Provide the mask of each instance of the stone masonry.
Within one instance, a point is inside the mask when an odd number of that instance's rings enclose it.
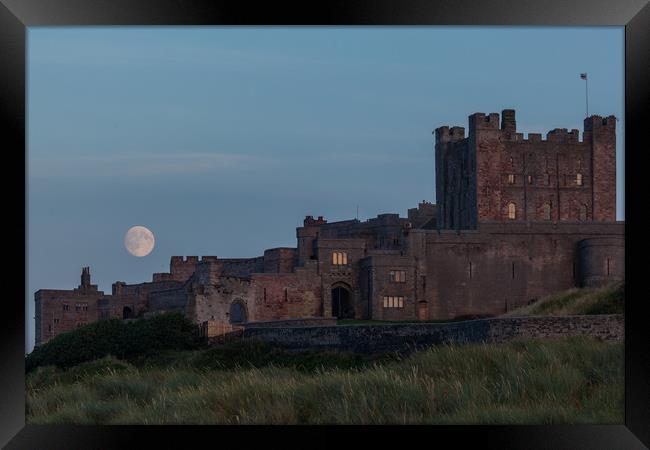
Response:
[[[79,287],[72,290],[40,290],[36,292],[36,345],[84,324],[113,317],[130,318],[178,310],[198,324],[209,322],[240,324],[296,319],[335,318],[415,321],[495,316],[549,294],[576,286],[590,286],[624,280],[624,223],[615,221],[616,201],[615,117],[586,117],[581,141],[578,130],[554,129],[545,135],[531,133],[526,137],[516,131],[515,110],[503,110],[501,115],[476,113],[469,116],[468,136],[463,127],[440,127],[435,130],[436,204],[423,200],[404,217],[390,213],[363,221],[355,219],[329,223],[324,217],[307,216],[296,230],[297,246],[268,249],[257,258],[220,258],[216,256],[171,256],[169,273],[153,273],[151,281],[132,285],[116,281],[109,296],[90,283],[90,270],[84,267]]]

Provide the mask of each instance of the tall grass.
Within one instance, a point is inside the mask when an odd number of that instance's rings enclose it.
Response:
[[[151,364],[138,367],[110,357],[64,370],[52,367],[41,367],[27,375],[27,421],[34,424],[57,423],[97,424],[450,424],[494,424],[623,423],[623,346],[619,343],[606,343],[582,337],[542,341],[517,341],[495,345],[438,346],[404,357],[354,359],[353,355],[324,356],[322,365],[315,363],[313,353],[300,362],[301,354],[281,355],[279,364],[261,355],[260,349],[240,346],[237,363],[223,364],[224,353],[202,350],[188,352],[182,363],[173,367]]]
[[[530,305],[516,309],[504,314],[504,316],[552,315],[560,316],[569,315],[619,314],[623,314],[625,301],[624,281],[597,288],[575,288],[547,296]]]

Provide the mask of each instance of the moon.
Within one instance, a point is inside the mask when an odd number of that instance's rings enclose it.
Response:
[[[154,235],[149,229],[143,226],[132,226],[127,232],[124,238],[124,244],[128,252],[137,257],[143,257],[149,254],[153,250],[155,243]]]

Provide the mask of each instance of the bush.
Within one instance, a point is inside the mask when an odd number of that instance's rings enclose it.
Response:
[[[26,373],[40,366],[55,365],[62,368],[73,366],[83,362],[95,360],[110,355],[128,361],[155,355],[165,350],[187,350],[200,347],[200,342],[195,332],[196,326],[180,313],[168,313],[155,316],[149,319],[138,319],[127,322],[116,319],[98,321],[69,332],[60,334],[50,341],[36,348],[26,358]]]

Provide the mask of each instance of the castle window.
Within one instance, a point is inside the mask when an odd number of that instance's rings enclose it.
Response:
[[[65,311],[69,310],[69,305],[67,304],[63,304],[63,310]]]
[[[551,206],[549,203],[545,203],[543,206],[543,220],[551,220]]]
[[[83,305],[82,303],[82,309],[83,311],[87,311],[88,309],[88,305],[84,303]]]
[[[81,309],[81,305],[77,303],[76,305],[75,303],[75,309],[76,311],[80,311]]]
[[[529,174],[528,177],[528,183],[531,184],[533,183],[533,179],[532,175]]]
[[[397,282],[402,283],[406,281],[405,275],[405,271],[398,270],[394,270],[389,272],[389,280],[392,282]]]
[[[288,302],[288,290],[289,289],[285,288],[284,293],[284,301],[287,302]]]
[[[509,203],[508,204],[508,219],[512,220],[516,219],[516,207],[515,203],[511,202]]]
[[[515,175],[513,174],[509,174],[508,177],[508,184],[514,184],[515,180]]]
[[[51,332],[52,331],[51,326],[52,325],[48,325],[48,332]]]
[[[469,265],[469,277],[471,280],[472,276],[472,263],[470,260]]]
[[[383,299],[383,307],[386,308],[403,308],[404,306],[404,297],[402,296],[384,296]]]
[[[335,265],[347,265],[347,253],[345,252],[333,252],[332,255],[332,264]]]
[[[59,319],[57,318],[56,318],[53,320],[54,324],[58,324],[59,323]]]
[[[268,301],[267,300],[267,290],[268,289],[264,288],[263,293],[264,298],[264,302]]]
[[[399,237],[393,237],[393,245],[399,245],[400,241],[399,243]]]
[[[582,186],[583,184],[583,178],[581,173],[577,173],[576,176],[576,185],[578,186]]]
[[[587,219],[587,206],[583,204],[583,205],[580,206],[579,215],[579,220],[582,221],[586,221]]]

